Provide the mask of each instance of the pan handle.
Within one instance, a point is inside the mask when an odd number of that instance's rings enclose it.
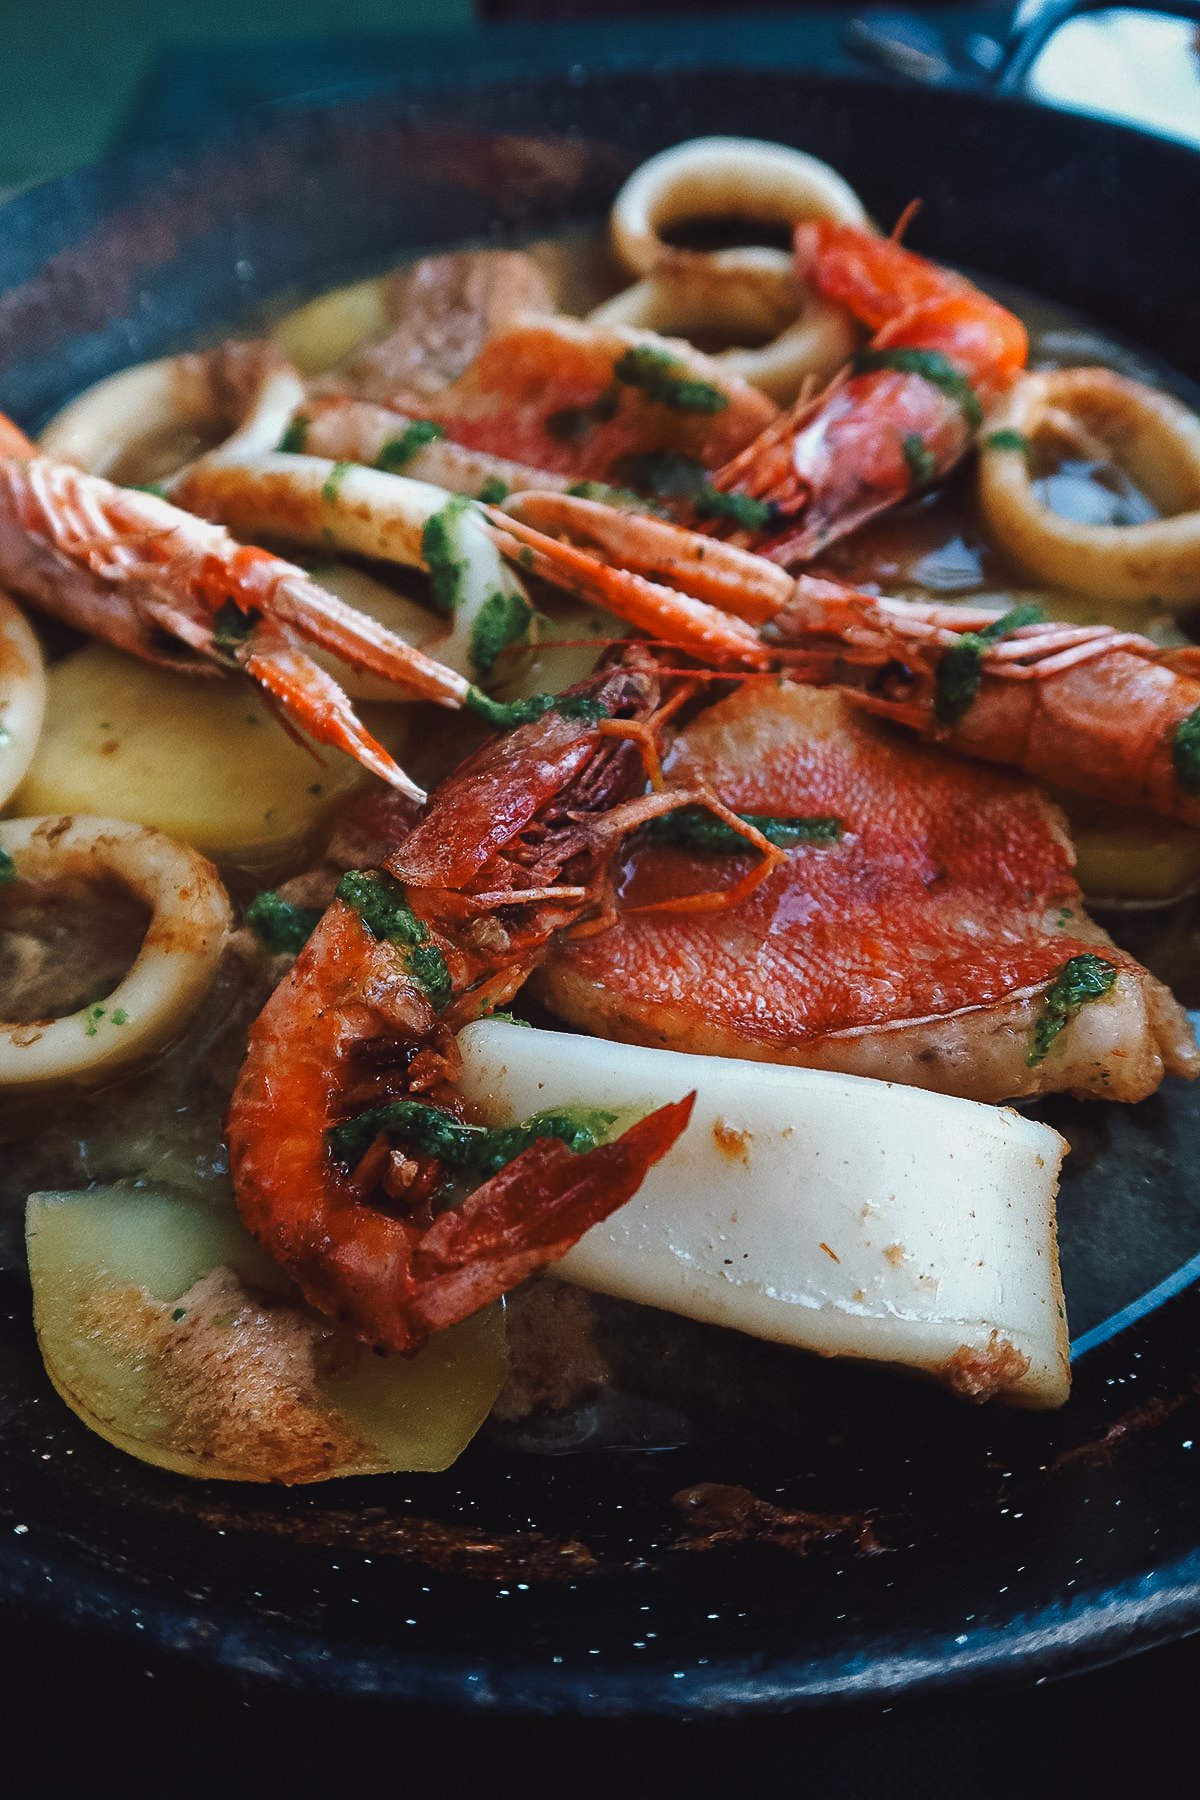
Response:
[[[1023,88],[1028,75],[1045,46],[1060,28],[1073,18],[1091,13],[1118,10],[1158,13],[1200,24],[1200,0],[1044,0],[1034,8],[1024,5],[1018,6],[1008,38],[987,78],[987,85],[1000,92],[1016,92]]]
[[[1200,24],[1200,0],[1021,0],[1007,25],[992,24],[982,7],[978,28],[965,34],[949,30],[930,9],[920,14],[878,6],[851,20],[844,33],[845,47],[857,58],[883,67],[892,74],[927,85],[965,84],[1008,93],[1020,92],[1043,49],[1061,27],[1077,16],[1112,10],[1160,13]]]

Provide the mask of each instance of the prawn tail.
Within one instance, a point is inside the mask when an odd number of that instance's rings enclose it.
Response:
[[[411,1266],[412,1283],[407,1322],[424,1333],[432,1333],[468,1316],[567,1252],[589,1228],[603,1221],[633,1196],[649,1171],[672,1148],[691,1118],[695,1092],[656,1110],[611,1142],[578,1154],[556,1139],[540,1139],[451,1211],[439,1216],[414,1249]]]

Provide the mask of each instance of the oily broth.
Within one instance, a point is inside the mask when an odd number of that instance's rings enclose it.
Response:
[[[813,1365],[789,1351],[540,1278],[509,1298],[511,1374],[486,1430],[508,1449],[547,1455],[619,1446],[661,1447],[733,1433],[801,1428],[803,1407],[797,1391],[814,1380]],[[124,1179],[207,1195],[219,1207],[230,1204],[221,1123],[251,1021],[270,988],[271,969],[238,933],[207,1001],[182,1036],[148,1067],[104,1086],[0,1103],[0,1269],[23,1269],[22,1214],[28,1192]],[[970,470],[962,470],[936,494],[917,499],[864,528],[824,558],[829,571],[864,587],[938,599],[1041,598],[1049,613],[1091,619],[1105,609],[1035,589],[987,539],[974,510]],[[1084,1163],[1084,1205],[1061,1212],[1063,1259],[1071,1307],[1072,1231],[1086,1218],[1088,1192],[1137,1192],[1129,1133],[1100,1116],[1116,1111],[1057,1099],[1041,1109],[1082,1153],[1068,1160],[1065,1201],[1072,1201],[1072,1164]],[[1197,395],[1142,354],[1116,343],[1052,304],[1002,292],[1031,328],[1032,362],[1042,367],[1103,362],[1124,374],[1170,388],[1194,403]],[[1127,916],[1092,910],[1151,970],[1173,981],[1185,1003],[1200,1003],[1200,902],[1189,900]],[[622,285],[604,240],[596,234],[573,234],[530,246],[565,311],[584,312]],[[1046,500],[1089,517],[1149,503],[1101,469],[1075,461],[1042,475]],[[413,741],[421,746],[420,779],[433,780],[466,750],[462,722],[427,710]],[[108,982],[137,952],[136,919],[79,933],[95,946],[94,979]],[[153,481],[180,447],[154,440],[132,447],[121,460],[119,480]],[[29,921],[0,913],[0,979],[9,968]],[[79,983],[65,978],[57,995],[26,1003],[65,1011]],[[50,954],[62,909],[49,908],[41,931],[43,963]],[[1175,620],[1150,620],[1153,634],[1179,640]],[[517,1009],[539,1024],[554,1025],[551,1017],[518,999]],[[234,890],[247,898],[245,879],[227,869]],[[1172,1094],[1163,1104],[1178,1107],[1187,1099]]]

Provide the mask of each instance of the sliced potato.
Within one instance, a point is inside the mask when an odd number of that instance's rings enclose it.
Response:
[[[460,1036],[463,1092],[490,1125],[515,1121],[548,1106],[653,1107],[697,1091],[692,1123],[627,1204],[583,1236],[554,1269],[580,1285],[809,1350],[892,1364],[930,1375],[962,1394],[1032,1406],[1060,1405],[1069,1391],[1067,1340],[1055,1236],[1055,1195],[1064,1142],[1056,1132],[1013,1111],[853,1076],[650,1049],[519,1027],[493,1019],[472,1024]]]
[[[627,637],[629,626],[603,609],[561,594],[543,596],[544,611],[540,614],[537,641],[523,668],[497,691],[507,701],[541,693],[560,693],[591,674],[603,656],[608,643]]]
[[[387,280],[377,276],[348,285],[316,297],[276,322],[271,333],[303,375],[317,374],[337,362],[362,341],[383,331],[391,321],[387,304]]]
[[[14,805],[28,814],[74,813],[99,814],[155,826],[213,856],[236,854],[253,861],[300,846],[330,808],[363,778],[356,764],[338,752],[321,749],[319,762],[287,735],[248,682],[234,678],[194,679],[146,665],[108,646],[90,643],[49,670],[47,715],[39,745]]]
[[[341,1476],[396,1471],[437,1471],[450,1465],[482,1424],[505,1378],[503,1309],[494,1307],[441,1334],[417,1358],[379,1357],[302,1305],[288,1281],[251,1240],[233,1214],[200,1200],[118,1186],[81,1192],[32,1194],[26,1213],[36,1332],[50,1380],[73,1411],[106,1441],[154,1466],[211,1479],[305,1483]]]
[[[1068,814],[1071,836],[1076,852],[1076,876],[1088,900],[1164,905],[1200,887],[1200,830],[1132,809],[1108,806],[1077,796],[1062,794],[1058,796]]]

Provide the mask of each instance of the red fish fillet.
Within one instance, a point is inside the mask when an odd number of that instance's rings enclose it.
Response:
[[[1187,1018],[1170,993],[1085,916],[1061,813],[1034,784],[905,741],[826,690],[751,682],[702,714],[678,736],[666,768],[672,784],[706,782],[736,811],[780,817],[837,817],[843,832],[833,845],[802,844],[749,898],[731,909],[688,914],[622,913],[611,929],[558,947],[538,978],[542,997],[560,1017],[604,1037],[685,1050],[841,1070],[990,1101],[1056,1090],[1134,1101],[1156,1090],[1165,1073],[1195,1076],[1200,1062]],[[641,838],[628,850],[618,889],[623,909],[733,884],[746,860]],[[1039,1060],[1030,1061],[1049,986],[1069,960],[1090,951],[1118,970],[1110,992],[1080,1007]]]

